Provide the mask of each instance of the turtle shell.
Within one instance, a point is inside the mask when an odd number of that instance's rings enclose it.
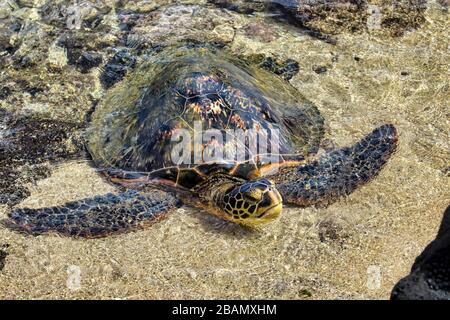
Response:
[[[131,171],[150,172],[164,168],[192,168],[210,162],[209,171],[219,169],[232,170],[234,162],[258,158],[260,164],[280,154],[294,154],[301,156],[316,152],[323,134],[323,120],[317,108],[288,83],[277,76],[254,65],[243,62],[224,50],[204,45],[180,45],[166,48],[148,58],[122,81],[110,90],[96,108],[87,132],[88,149],[96,165],[102,168],[114,168]],[[258,147],[250,146],[248,136],[258,134]],[[232,139],[240,134],[247,135],[247,140]],[[264,147],[267,152],[263,152],[261,135],[266,138]],[[185,148],[181,151],[176,148],[182,143]],[[241,151],[240,157],[235,156]]]

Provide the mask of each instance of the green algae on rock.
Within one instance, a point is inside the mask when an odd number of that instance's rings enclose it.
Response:
[[[257,11],[270,13],[275,19],[284,20],[296,25],[325,34],[335,35],[344,32],[361,32],[365,31],[386,32],[393,36],[400,36],[406,31],[418,28],[424,23],[423,13],[427,4],[427,0],[403,0],[394,2],[386,0],[377,1],[363,0],[339,0],[335,1],[321,0],[317,1],[299,0],[262,0],[258,1],[242,0],[209,0],[209,2],[225,8],[243,13],[251,13]],[[320,37],[320,33],[315,35]]]
[[[35,118],[28,116],[23,116],[15,115],[0,108],[0,204],[14,205],[18,203],[28,196],[29,192],[25,185],[28,183],[34,183],[38,180],[49,176],[50,172],[47,163],[59,161],[58,160],[74,158],[80,156],[82,152],[82,144],[81,137],[78,135],[79,125]]]

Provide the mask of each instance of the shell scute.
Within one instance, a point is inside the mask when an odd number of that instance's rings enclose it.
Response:
[[[260,156],[261,152],[250,147],[248,141],[256,135],[268,141],[266,153],[273,149],[271,142],[272,132],[278,131],[277,153],[306,155],[317,150],[323,135],[323,119],[317,108],[285,81],[277,76],[255,66],[246,64],[225,51],[208,47],[176,46],[165,49],[135,68],[123,81],[112,88],[94,112],[87,134],[88,148],[96,165],[100,167],[139,172],[151,172],[154,178],[166,179],[190,188],[213,172],[221,171],[244,177],[255,171],[257,163],[235,166],[237,162],[254,161],[257,157],[260,162],[267,161]],[[185,139],[189,139],[190,153],[180,163],[173,160],[173,150]],[[203,136],[200,143],[194,139],[199,128],[203,132],[215,129],[222,137]],[[245,152],[244,158],[234,158],[218,161],[214,154],[235,155],[241,150]],[[186,136],[175,138],[180,131],[188,132]],[[200,156],[194,154],[200,149]]]

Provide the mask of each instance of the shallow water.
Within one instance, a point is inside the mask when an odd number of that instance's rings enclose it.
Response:
[[[289,82],[316,105],[326,120],[327,137],[335,147],[351,144],[382,123],[394,123],[399,133],[399,147],[379,176],[346,198],[325,208],[287,208],[280,219],[253,232],[222,221],[193,208],[184,207],[164,220],[145,230],[94,240],[73,239],[51,235],[31,237],[0,228],[0,298],[194,298],[245,298],[332,299],[340,298],[387,299],[395,283],[408,273],[415,258],[435,235],[445,209],[450,202],[449,173],[450,161],[449,116],[449,25],[448,14],[440,3],[430,2],[423,14],[424,22],[396,37],[384,29],[369,29],[356,32],[340,31],[330,36],[336,41],[324,41],[311,36],[298,26],[274,19],[261,11],[250,15],[218,8],[201,1],[155,1],[145,6],[136,1],[128,1],[125,9],[142,12],[148,20],[134,26],[131,40],[154,44],[168,43],[186,38],[225,42],[232,52],[241,55],[263,54],[282,61],[292,59],[298,62],[300,70]],[[76,31],[84,48],[66,45],[66,50],[56,44],[68,30],[45,19],[45,14],[32,8],[14,8],[7,14],[21,18],[23,30],[34,30],[41,37],[39,43],[29,32],[11,36],[10,41],[20,43],[13,54],[1,54],[0,89],[12,91],[0,99],[0,108],[41,118],[82,123],[92,106],[106,92],[100,81],[101,68],[119,46],[121,37],[119,10],[106,13],[101,23],[91,31]],[[58,156],[55,162],[43,163],[52,172],[47,178],[26,183],[31,194],[17,206],[36,207],[54,205],[115,190],[100,178],[86,161]],[[102,64],[83,72],[71,58],[78,50],[95,51],[105,52]],[[7,215],[7,205],[0,207],[0,215]],[[3,18],[2,28],[15,21]],[[19,166],[17,171],[29,170],[27,166]],[[33,1],[38,6],[46,1]],[[90,10],[85,17],[95,16]],[[111,6],[115,1],[104,1]]]

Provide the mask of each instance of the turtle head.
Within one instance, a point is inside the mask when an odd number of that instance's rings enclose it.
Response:
[[[260,180],[247,181],[239,185],[234,186],[226,190],[220,200],[217,204],[226,215],[226,218],[235,222],[247,225],[255,225],[271,221],[275,219],[280,215],[282,208],[282,199],[273,182],[267,179],[258,179]]]

